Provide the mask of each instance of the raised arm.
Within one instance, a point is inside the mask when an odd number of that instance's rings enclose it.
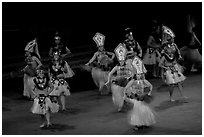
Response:
[[[37,68],[43,65],[42,64],[41,62],[37,57],[33,56],[32,58],[34,58],[32,59],[36,61],[38,65],[37,64]]]
[[[115,54],[111,52],[109,52],[107,50],[107,54],[111,55],[111,59],[113,60],[115,56]]]

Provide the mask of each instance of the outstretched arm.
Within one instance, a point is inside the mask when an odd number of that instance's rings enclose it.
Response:
[[[88,63],[85,64],[88,65],[91,63],[97,58],[98,52],[95,52],[93,57],[90,59]]]

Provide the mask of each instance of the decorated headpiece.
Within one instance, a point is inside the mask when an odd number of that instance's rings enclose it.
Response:
[[[162,39],[162,43],[166,43],[170,40],[175,38],[175,34],[174,33],[170,28],[166,26],[162,26],[162,34],[163,32]]]
[[[120,61],[125,61],[126,58],[127,50],[124,44],[120,43],[115,49],[114,51],[115,51],[116,56],[119,62]]]
[[[104,46],[105,38],[106,37],[102,34],[97,32],[93,38],[94,42],[95,41],[97,45],[97,47]]]
[[[36,53],[39,58],[40,58],[40,55],[38,49],[38,44],[36,39],[35,39],[31,41],[26,45],[25,50],[26,51],[32,53]]]
[[[126,35],[125,34],[126,37],[133,36],[132,29],[131,28],[127,28],[125,29]]]

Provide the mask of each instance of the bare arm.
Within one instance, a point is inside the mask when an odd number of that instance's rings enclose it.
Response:
[[[165,57],[163,56],[160,61],[159,63],[159,67],[166,69],[168,68],[163,65],[165,60]]]
[[[108,82],[107,80],[106,84],[110,82],[110,79],[114,72],[115,74],[116,70],[117,72],[118,66],[115,66],[111,71],[110,73],[109,71],[108,78]]]
[[[110,56],[111,54],[111,59],[113,60],[115,56],[115,54],[111,52],[107,52]]]
[[[95,52],[93,57],[90,59],[88,63],[85,64],[88,65],[91,63],[97,58],[98,52]]]
[[[40,60],[36,57],[32,57],[34,61],[35,60],[36,61],[38,65],[37,64],[37,68],[41,66],[42,66],[42,64]]]

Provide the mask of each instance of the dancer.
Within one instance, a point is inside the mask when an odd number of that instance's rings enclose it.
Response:
[[[182,67],[178,64],[177,60],[182,58],[181,57],[180,52],[177,46],[174,42],[175,35],[171,29],[165,26],[163,26],[163,36],[162,41],[164,49],[163,51],[164,51],[163,55],[159,64],[160,67],[164,68],[164,81],[168,86],[169,84],[170,101],[173,102],[175,101],[172,96],[173,95],[174,87],[174,86],[178,86],[180,95],[184,98],[186,98],[187,97],[183,96],[182,90],[183,92],[183,82],[186,78],[182,73]]]
[[[126,40],[123,42],[125,45],[128,51],[127,54],[127,58],[134,58],[134,56],[137,56],[141,58],[142,56],[142,49],[137,41],[134,39],[132,31],[130,28],[126,28],[125,31],[127,32],[126,36]]]
[[[34,85],[33,80],[33,78],[36,74],[36,69],[42,65],[41,60],[40,62],[40,57],[38,49],[37,39],[35,39],[31,41],[26,45],[25,49],[26,53],[26,58],[25,60],[27,65],[26,66],[22,71],[24,72],[24,87],[23,96],[24,96],[31,100],[34,98],[34,95],[32,91]]]
[[[66,110],[65,101],[65,96],[69,96],[70,94],[70,88],[68,84],[65,80],[65,78],[69,78],[74,76],[74,73],[68,64],[64,59],[63,61],[59,51],[55,51],[53,54],[53,59],[49,67],[49,75],[52,83],[54,87],[53,91],[48,95],[52,96],[56,96],[60,98],[60,100],[62,107],[62,111],[64,111]]]
[[[49,94],[52,90],[53,89],[52,85],[49,81],[49,79],[47,75],[45,74],[45,70],[42,66],[37,69],[37,75],[38,76],[34,77],[34,84],[35,86],[33,92],[35,96],[35,97],[32,108],[31,107],[31,112],[35,114],[39,114],[40,115],[43,122],[41,126],[40,124],[40,128],[42,128],[46,126],[49,127],[51,126],[50,114],[58,112],[59,108],[59,106],[56,100],[52,100]]]
[[[115,54],[111,52],[105,51],[104,47],[105,37],[103,34],[98,33],[97,32],[93,38],[93,39],[96,43],[98,48],[98,50],[94,55],[89,61],[89,62],[85,64],[85,65],[90,67],[91,69],[92,79],[93,77],[94,82],[99,89],[99,95],[102,95],[102,91],[106,81],[107,81],[108,74],[112,68],[113,60],[115,56]]]
[[[152,65],[153,67],[153,75],[154,77],[158,77],[160,76],[159,74],[159,70],[160,70],[158,66],[158,65],[160,61],[161,56],[160,52],[161,44],[161,35],[160,37],[161,31],[161,25],[159,25],[157,21],[154,20],[153,23],[154,23],[153,28],[153,30],[151,34],[148,39],[147,43],[147,47],[148,46],[145,54],[143,59],[143,63],[146,65]]]
[[[133,72],[132,74],[133,69],[131,63],[132,60],[127,60],[129,61],[125,62],[127,53],[127,50],[124,44],[120,43],[115,49],[115,53],[117,58],[119,62],[119,65],[116,65],[111,71],[108,76],[108,82],[107,80],[106,85],[111,82],[112,99],[115,106],[117,106],[119,112],[120,112],[123,106],[124,102],[123,95],[124,97],[124,88],[128,82],[132,77]],[[112,74],[116,73],[116,75],[115,76]],[[125,64],[126,63],[128,64]]]
[[[192,30],[196,27],[195,20],[192,15],[188,15],[187,18],[187,33],[185,43],[186,45],[180,49],[181,54],[184,59],[184,62],[191,65],[191,70],[189,71],[194,72],[199,71],[196,69],[196,65],[198,65],[202,64],[202,58],[201,54],[200,54],[198,49],[201,48],[201,43],[197,37],[194,31]]]
[[[144,92],[144,85],[142,81],[136,79],[138,78],[134,77],[134,79],[130,81],[127,85],[124,90],[125,91],[124,100],[128,102],[133,104],[133,108],[128,112],[128,123],[133,126],[134,126],[133,130],[137,130],[144,127],[148,127],[156,123],[155,116],[154,112],[153,111],[148,105],[148,104],[144,102],[144,98],[146,94]]]
[[[50,57],[54,56],[53,55],[53,52],[58,50],[61,55],[62,58],[66,58],[68,54],[69,55],[71,53],[70,48],[69,50],[66,46],[65,47],[61,41],[61,37],[60,37],[58,32],[57,31],[54,38],[55,42],[55,43],[53,47],[52,46],[49,52]]]

